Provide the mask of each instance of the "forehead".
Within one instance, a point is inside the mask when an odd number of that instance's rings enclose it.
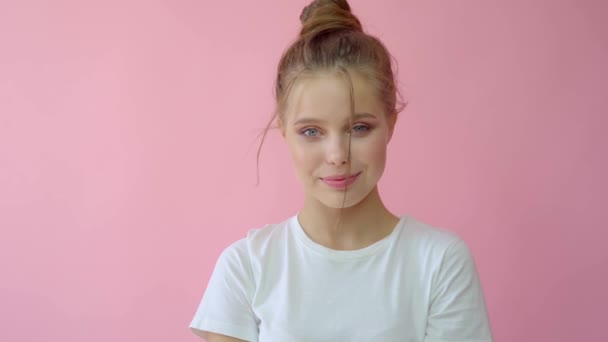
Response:
[[[345,75],[335,72],[318,72],[300,77],[294,84],[289,95],[286,108],[286,120],[293,122],[301,117],[314,118],[330,121],[348,119],[350,115],[350,98],[348,81]],[[372,113],[377,116],[381,115],[382,107],[374,89],[369,81],[359,72],[350,70],[349,74],[353,85],[355,112],[363,112]]]

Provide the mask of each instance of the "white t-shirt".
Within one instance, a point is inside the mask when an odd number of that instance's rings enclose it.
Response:
[[[208,331],[230,336],[248,341],[271,342],[359,342],[415,342],[484,342],[492,340],[485,302],[474,260],[466,243],[454,233],[422,223],[407,215],[402,216],[390,235],[373,244],[359,250],[333,250],[315,242],[304,232],[295,215],[281,223],[250,230],[246,237],[227,247],[219,257],[206,290],[190,326],[192,331],[202,336]]]

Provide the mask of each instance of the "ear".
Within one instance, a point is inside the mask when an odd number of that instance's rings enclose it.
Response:
[[[285,138],[286,135],[285,132],[286,131],[284,122],[281,118],[281,116],[277,116],[277,124],[283,138]]]
[[[389,135],[388,137],[387,144],[391,141],[396,123],[398,115],[397,111],[391,114],[388,119],[389,131]]]

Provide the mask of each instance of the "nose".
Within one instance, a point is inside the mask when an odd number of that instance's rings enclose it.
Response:
[[[326,161],[332,165],[339,166],[347,163],[349,158],[349,138],[347,134],[346,137],[335,137],[331,139],[328,139],[326,151]]]

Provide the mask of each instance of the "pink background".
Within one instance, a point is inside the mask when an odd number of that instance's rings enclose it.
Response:
[[[303,199],[286,150],[277,132],[273,132],[263,150],[260,167],[261,185],[256,188],[255,139],[273,110],[272,90],[276,65],[283,50],[297,32],[299,12],[308,1],[2,1],[0,8],[0,341],[196,341],[187,329],[219,253],[230,243],[246,235],[246,230],[283,219],[297,211]],[[467,240],[476,258],[485,292],[496,341],[607,341],[608,271],[608,175],[607,6],[605,1],[388,1],[351,0],[351,5],[370,33],[380,36],[399,62],[401,88],[411,104],[402,115],[389,150],[389,163],[379,188],[390,209],[454,231]]]

